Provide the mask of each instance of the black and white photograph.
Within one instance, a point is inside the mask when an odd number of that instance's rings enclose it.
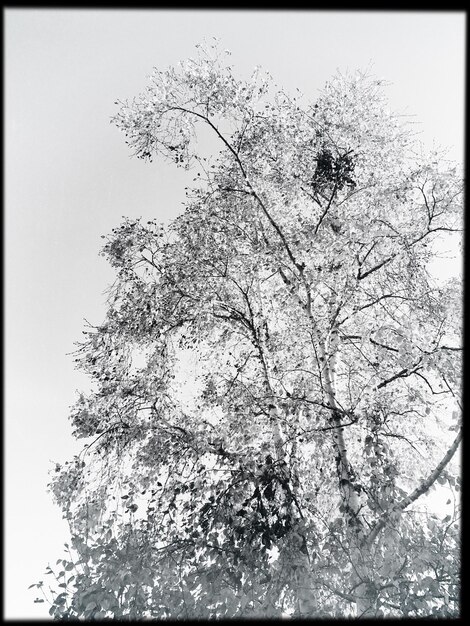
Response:
[[[458,10],[349,10],[213,8],[4,8],[4,106],[5,451],[4,620],[180,620],[456,618],[461,616],[461,458],[462,424],[464,162],[466,13]]]

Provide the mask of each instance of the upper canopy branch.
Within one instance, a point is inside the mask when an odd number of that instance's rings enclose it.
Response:
[[[259,195],[253,187],[249,179],[245,168],[238,153],[213,122],[207,116],[192,110],[179,106],[169,107],[169,110],[177,110],[197,117],[204,121],[215,132],[217,136],[227,148],[233,156],[236,162],[239,167],[245,182],[251,193],[259,205],[265,215],[281,239],[289,258],[301,275],[304,269],[304,265],[298,262],[291,249],[283,232],[266,207],[265,203],[261,199]]]

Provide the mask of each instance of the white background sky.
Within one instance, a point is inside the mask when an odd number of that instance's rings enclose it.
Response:
[[[143,89],[154,65],[162,69],[195,54],[194,45],[215,35],[232,54],[230,61],[244,77],[258,64],[271,73],[277,84],[293,92],[296,87],[312,98],[336,70],[371,68],[374,74],[393,83],[388,89],[392,109],[415,115],[424,142],[431,147],[433,139],[450,148],[449,157],[463,160],[465,14],[448,12],[242,11],[84,10],[6,9],[5,15],[5,209],[5,464],[5,544],[4,579],[5,619],[48,617],[46,604],[32,604],[36,590],[26,591],[28,585],[42,578],[45,566],[61,557],[68,530],[45,488],[53,461],[64,461],[80,449],[72,439],[67,415],[77,389],[87,389],[87,379],[74,369],[73,357],[66,355],[81,336],[84,316],[92,323],[100,323],[104,316],[104,290],[114,276],[103,258],[98,256],[101,237],[119,223],[122,216],[167,219],[179,213],[184,196],[185,174],[155,160],[151,165],[130,157],[122,135],[108,120],[116,111],[115,100],[134,97]]]

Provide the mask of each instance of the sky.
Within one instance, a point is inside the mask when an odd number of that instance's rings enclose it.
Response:
[[[169,220],[181,211],[188,174],[156,160],[151,164],[131,158],[122,135],[109,121],[117,111],[116,100],[131,98],[142,91],[154,66],[163,69],[195,54],[195,44],[218,37],[222,48],[231,50],[234,70],[247,78],[258,64],[270,72],[277,84],[292,92],[297,88],[312,99],[336,71],[366,69],[391,83],[387,90],[392,109],[411,115],[425,145],[448,145],[450,159],[463,160],[465,48],[465,12],[326,11],[6,9],[4,13],[5,242],[5,412],[5,500],[4,619],[47,618],[47,604],[34,604],[35,591],[26,588],[42,578],[46,566],[61,557],[68,530],[45,487],[54,461],[63,462],[81,449],[72,437],[67,413],[77,390],[88,390],[88,379],[75,369],[71,353],[84,328],[84,319],[97,324],[104,320],[105,289],[113,279],[113,273],[99,253],[103,235],[119,224],[123,216]]]

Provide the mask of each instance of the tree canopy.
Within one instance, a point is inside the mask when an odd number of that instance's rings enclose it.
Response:
[[[91,376],[92,390],[79,396],[70,413],[75,437],[85,439],[82,453],[53,471],[50,487],[71,528],[69,553],[47,572],[58,579],[49,613],[55,617],[188,618],[275,616],[457,616],[459,609],[459,476],[456,452],[461,439],[461,288],[456,278],[441,284],[428,272],[437,239],[462,228],[462,180],[459,168],[440,153],[422,151],[407,121],[389,110],[382,81],[360,73],[332,78],[313,103],[276,89],[270,77],[257,69],[249,80],[237,79],[224,51],[200,48],[197,57],[165,71],[155,70],[145,91],[131,102],[121,102],[114,120],[135,156],[147,161],[159,156],[194,173],[183,212],[168,225],[127,218],[107,236],[102,252],[117,273],[109,289],[106,318],[99,326],[88,325],[76,354],[76,365]],[[437,488],[449,494],[448,515],[434,511],[429,493]]]

